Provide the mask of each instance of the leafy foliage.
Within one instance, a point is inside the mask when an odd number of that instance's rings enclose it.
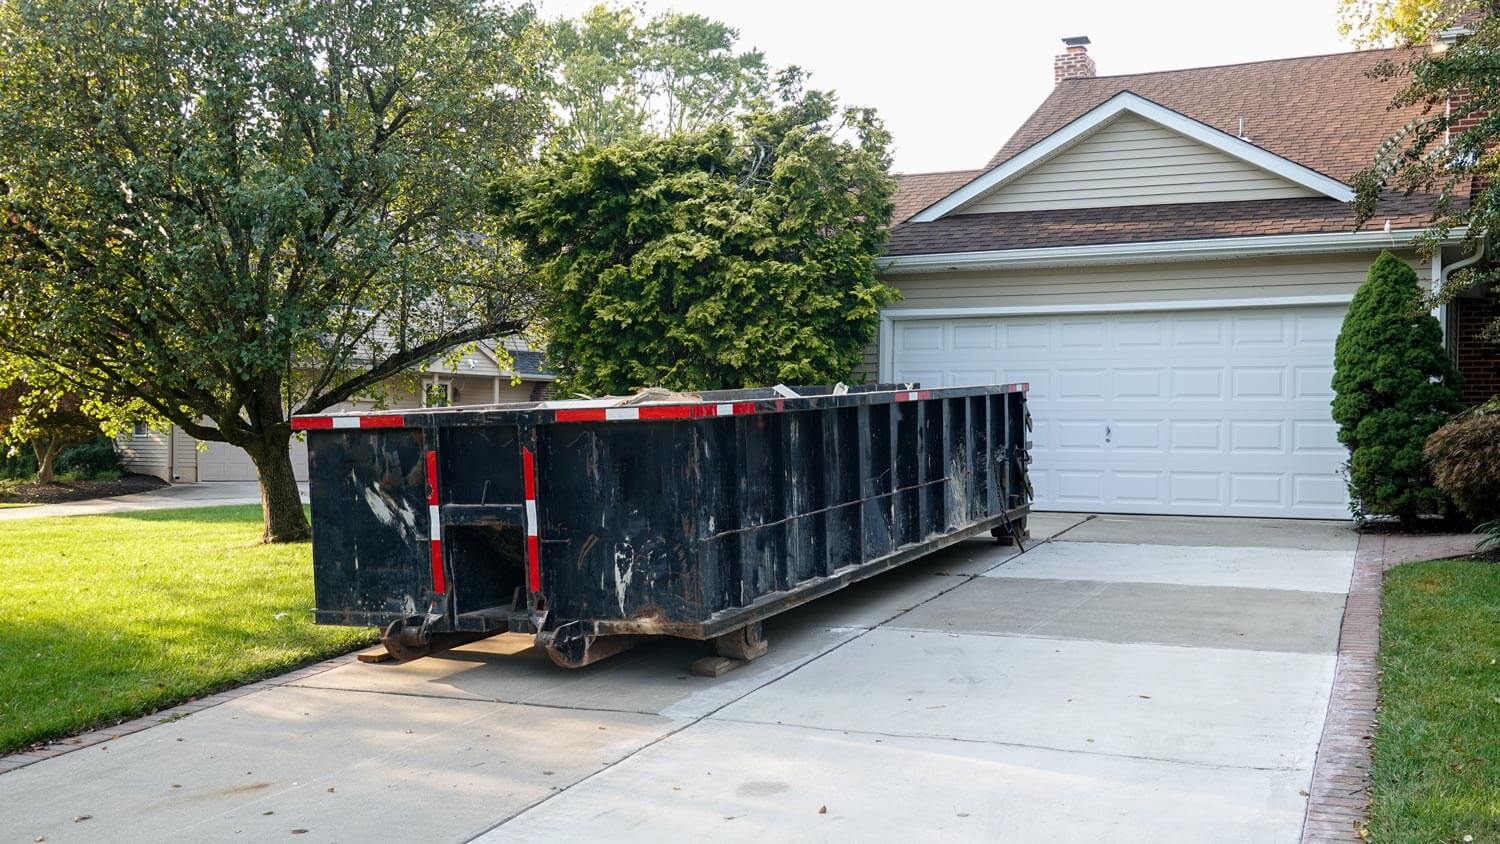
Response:
[[[1338,439],[1351,451],[1348,468],[1352,506],[1359,515],[1393,515],[1410,528],[1422,514],[1439,511],[1443,504],[1423,454],[1423,442],[1459,408],[1456,369],[1443,348],[1441,328],[1424,308],[1414,268],[1388,252],[1381,252],[1352,301],[1336,342],[1333,417],[1339,426]]]
[[[248,451],[261,473],[269,540],[305,538],[308,531],[287,458],[290,412],[315,412],[376,389],[381,382],[451,348],[522,328],[532,308],[532,287],[510,253],[492,237],[480,175],[528,156],[546,117],[542,37],[529,14],[482,0],[247,0],[233,4],[148,0],[90,3],[79,0],[0,1],[0,350],[46,363],[75,393],[117,402],[139,401],[200,439],[227,441]]]
[[[106,438],[97,438],[64,450],[57,456],[56,467],[59,474],[92,478],[104,475],[117,475],[123,471],[121,460],[111,440]]]
[[[558,83],[553,94],[560,121],[551,142],[559,148],[576,151],[592,145],[605,145],[649,135],[701,130],[747,108],[768,93],[771,78],[763,56],[758,50],[736,52],[737,31],[721,22],[698,15],[667,12],[642,22],[631,9],[600,4],[593,7],[576,20],[563,19],[552,24],[551,33],[558,69]]]
[[[103,424],[103,408],[68,391],[48,372],[15,358],[0,358],[0,452],[7,454],[7,474],[14,476],[27,467],[40,483],[51,483],[54,479],[57,458],[67,447],[99,438]],[[31,460],[16,460],[23,449],[31,451]]]
[[[1462,17],[1488,6],[1485,0],[1340,0],[1338,12],[1340,35],[1361,46],[1381,46],[1393,43],[1400,44],[1422,43],[1444,27],[1451,26]]]
[[[1472,251],[1492,232],[1500,231],[1500,86],[1493,57],[1500,52],[1500,0],[1343,0],[1347,27],[1368,41],[1421,42],[1440,31],[1460,24],[1472,31],[1443,51],[1416,51],[1408,60],[1383,62],[1371,74],[1379,78],[1407,78],[1409,83],[1395,96],[1392,107],[1422,106],[1422,113],[1381,145],[1370,167],[1353,177],[1356,214],[1361,224],[1373,217],[1383,192],[1431,192],[1437,199],[1434,215],[1420,245],[1427,252],[1462,227],[1464,244]],[[1488,260],[1453,273],[1444,288],[1434,293],[1435,302],[1451,303],[1460,292],[1473,286],[1492,287],[1500,283],[1500,263]],[[1483,330],[1488,340],[1500,342],[1499,319]]]
[[[1435,484],[1468,516],[1478,521],[1500,518],[1500,403],[1492,403],[1468,413],[1442,426],[1426,439],[1425,453],[1432,465]]]
[[[876,277],[875,256],[885,236],[894,184],[887,172],[889,136],[869,110],[838,108],[831,94],[802,91],[794,73],[783,78],[782,105],[746,113],[736,124],[549,156],[539,167],[511,174],[496,184],[493,197],[504,231],[516,237],[547,287],[548,356],[574,389],[592,393],[620,393],[644,386],[697,389],[846,379],[877,328],[879,308],[896,294]]]

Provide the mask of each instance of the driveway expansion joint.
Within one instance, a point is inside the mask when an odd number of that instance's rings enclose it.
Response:
[[[1034,743],[975,738],[932,733],[882,731],[843,727],[827,727],[795,722],[773,722],[709,715],[706,720],[752,726],[787,727],[832,733],[903,739],[922,739],[969,744],[1030,749],[1061,753],[1191,766],[1211,770],[1240,770],[1287,773],[1308,769],[1304,766],[1286,765],[1281,766],[1241,765],[1138,754],[1119,753]]]

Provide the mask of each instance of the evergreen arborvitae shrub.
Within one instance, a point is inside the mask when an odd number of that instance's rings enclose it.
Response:
[[[1409,530],[1421,515],[1441,511],[1445,505],[1422,451],[1426,438],[1460,408],[1457,370],[1443,347],[1441,329],[1436,319],[1425,310],[1415,269],[1386,251],[1373,263],[1367,277],[1353,299],[1338,336],[1335,353],[1333,416],[1339,427],[1338,439],[1349,449],[1348,476],[1352,509],[1358,516],[1393,515]]]

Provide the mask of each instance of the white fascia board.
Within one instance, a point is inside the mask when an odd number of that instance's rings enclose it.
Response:
[[[1307,254],[1409,248],[1424,229],[1373,231],[1239,237],[1019,249],[955,253],[942,253],[890,256],[880,259],[880,271],[885,274],[1076,266],[1234,258],[1250,256]],[[1448,239],[1455,242],[1465,237],[1465,228],[1455,228]]]
[[[1353,293],[1299,296],[1205,299],[1193,300],[1160,300],[1102,303],[1094,303],[891,309],[882,311],[883,322],[955,318],[1137,313],[1290,307],[1346,304],[1352,300]]]
[[[911,222],[931,222],[941,218],[1068,147],[1123,112],[1130,112],[1294,183],[1343,202],[1352,202],[1355,192],[1344,183],[1158,104],[1125,90],[1082,115],[1054,133],[970,182],[912,217]]]

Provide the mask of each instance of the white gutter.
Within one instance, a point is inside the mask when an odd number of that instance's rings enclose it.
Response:
[[[984,270],[1220,259],[1262,255],[1287,255],[1378,250],[1384,248],[1408,248],[1425,229],[1349,232],[1200,239],[1001,250],[994,251],[887,256],[879,261],[880,272],[887,274],[980,271]],[[1460,227],[1452,230],[1446,243],[1462,240],[1467,230]]]

